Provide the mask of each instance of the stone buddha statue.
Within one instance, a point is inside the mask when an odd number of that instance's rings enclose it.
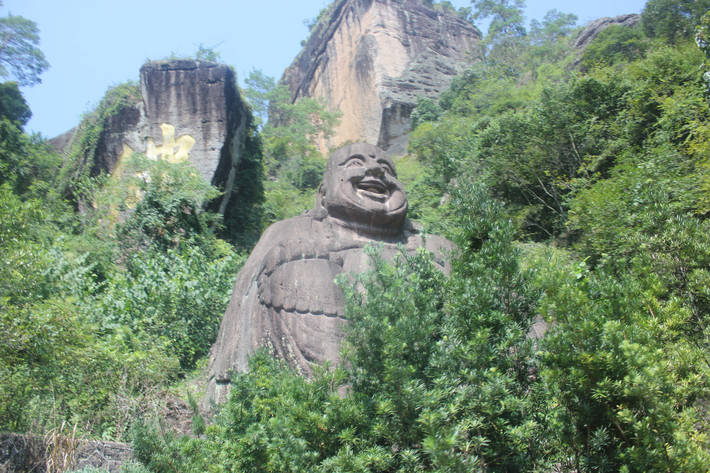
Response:
[[[379,148],[365,143],[355,143],[339,149],[330,156],[314,208],[303,215],[275,223],[265,231],[238,275],[229,305],[223,318],[217,339],[212,349],[209,372],[207,400],[218,403],[224,401],[229,389],[231,373],[247,371],[249,356],[260,347],[265,347],[274,355],[282,359],[306,376],[311,376],[314,365],[329,361],[337,364],[343,326],[345,301],[341,289],[333,282],[340,273],[362,273],[370,267],[370,260],[363,250],[371,242],[381,246],[383,258],[392,259],[399,251],[398,244],[410,253],[423,246],[430,250],[443,271],[449,271],[445,257],[454,246],[446,239],[433,235],[424,238],[411,222],[406,219],[407,199],[402,185],[397,178],[394,162]]]

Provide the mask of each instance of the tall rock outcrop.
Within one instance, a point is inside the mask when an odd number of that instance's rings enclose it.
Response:
[[[238,93],[234,71],[227,66],[209,62],[190,60],[148,61],[140,70],[140,93],[133,97],[122,96],[119,101],[108,106],[112,112],[98,115],[95,119],[101,121],[96,128],[100,130],[95,146],[77,151],[76,142],[90,125],[86,123],[52,140],[53,144],[71,160],[76,174],[88,173],[94,175],[101,172],[112,173],[126,156],[134,152],[140,152],[152,159],[163,159],[174,162],[189,161],[208,182],[225,191],[218,205],[222,213],[228,212],[229,201],[234,193],[237,176],[245,164],[242,159],[249,144],[251,112]]]
[[[228,172],[239,159],[239,147],[244,139],[249,113],[237,92],[234,72],[229,66],[190,60],[178,60],[163,62],[149,62],[143,65],[140,72],[140,82],[145,114],[144,142],[148,153],[156,154],[156,149],[168,154],[172,151],[165,146],[190,147],[187,158],[197,169],[206,180],[215,184],[223,183],[229,178],[217,172],[222,161],[230,162],[223,170]],[[174,127],[174,136],[165,133],[165,123]],[[156,138],[163,139],[160,144]]]
[[[595,20],[590,23],[579,33],[572,46],[576,50],[582,50],[588,46],[598,35],[602,31],[608,27],[613,25],[617,25],[631,27],[636,26],[640,21],[642,17],[638,14],[627,14],[615,17],[605,17]]]
[[[342,112],[341,122],[332,137],[319,143],[322,153],[349,141],[376,143],[390,154],[400,154],[405,151],[410,129],[410,116],[419,96],[433,97],[446,89],[455,75],[472,63],[471,51],[481,38],[480,32],[471,24],[453,12],[440,7],[434,7],[421,0],[336,0],[329,8],[329,14],[316,24],[302,51],[284,73],[281,81],[289,87],[293,102],[304,96],[322,99],[329,110]]]

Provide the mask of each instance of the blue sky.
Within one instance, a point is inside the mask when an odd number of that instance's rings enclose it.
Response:
[[[315,17],[330,0],[171,0],[3,0],[0,15],[20,15],[36,22],[40,30],[42,49],[51,66],[43,75],[41,84],[21,89],[34,114],[25,130],[39,132],[46,137],[53,137],[77,125],[82,114],[95,106],[110,86],[130,80],[137,80],[140,66],[148,59],[161,59],[173,55],[192,56],[201,44],[216,49],[225,63],[234,66],[241,81],[252,69],[259,69],[269,76],[279,77],[300,50],[300,42],[308,35],[304,21]],[[559,0],[527,0],[526,19],[540,19],[551,9],[577,14],[580,24],[585,24],[597,18],[641,11],[646,0],[611,0],[581,1]],[[468,0],[453,0],[456,7],[471,5]]]

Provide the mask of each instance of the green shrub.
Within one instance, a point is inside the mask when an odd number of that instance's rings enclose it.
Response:
[[[641,29],[637,27],[630,27],[622,25],[611,25],[600,32],[597,36],[584,50],[581,61],[583,69],[589,69],[595,66],[601,65],[606,66],[615,64],[621,62],[629,62],[641,58],[644,54],[648,46],[644,35]]]
[[[167,352],[178,359],[182,370],[194,369],[196,361],[207,354],[216,337],[220,321],[228,302],[236,275],[244,258],[225,247],[223,255],[210,255],[197,246],[187,243],[178,248],[164,251],[153,249],[136,254],[127,261],[127,273],[114,273],[107,282],[104,292],[86,309],[92,312],[95,321],[105,327],[120,327],[136,334],[144,333],[152,339],[162,341]]]
[[[541,342],[543,351],[540,373],[549,390],[549,394],[557,406],[552,429],[561,448],[561,462],[578,471],[702,471],[710,458],[707,448],[707,429],[697,427],[703,423],[702,404],[708,393],[707,368],[703,351],[682,335],[691,313],[675,300],[662,302],[631,275],[616,276],[604,269],[591,273],[582,266],[550,267],[550,274],[543,275],[545,294],[541,303],[541,312],[554,328]]]
[[[642,12],[642,25],[645,33],[652,38],[658,37],[671,42],[679,42],[690,39],[695,32],[695,28],[699,23],[701,18],[710,8],[710,2],[706,0],[648,0]]]

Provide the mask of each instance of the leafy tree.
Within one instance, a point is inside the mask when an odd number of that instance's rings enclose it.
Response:
[[[525,29],[523,25],[523,8],[526,6],[524,0],[474,0],[472,3],[474,8],[473,19],[483,19],[490,18],[491,20],[488,30],[487,38],[494,39],[502,38],[509,35],[518,36],[525,34]]]
[[[181,242],[200,236],[209,234],[209,229],[218,216],[214,213],[201,209],[203,204],[216,196],[217,191],[202,178],[193,166],[188,163],[171,163],[163,160],[153,161],[136,154],[122,170],[123,178],[113,185],[120,193],[118,210],[127,210],[125,206],[132,202],[135,207],[124,221],[118,224],[117,232],[124,254],[132,254],[136,249],[147,248],[154,245],[163,249],[178,247]],[[125,195],[125,200],[120,198]]]
[[[701,17],[710,9],[710,1],[706,0],[648,0],[642,13],[642,23],[644,31],[651,38],[659,37],[672,42],[677,42],[691,38],[695,32],[695,28],[700,22]]]
[[[244,95],[252,108],[255,115],[256,122],[259,127],[263,127],[268,118],[268,107],[272,92],[276,86],[274,78],[267,76],[260,70],[253,69],[245,80],[246,88],[244,91]]]
[[[314,471],[320,461],[344,441],[348,443],[347,435],[364,422],[358,418],[357,406],[338,396],[334,388],[343,382],[342,373],[325,373],[310,382],[263,353],[257,353],[250,361],[250,372],[234,376],[232,395],[213,425],[209,425],[204,438],[178,438],[149,424],[139,425],[134,429],[133,443],[137,458],[155,472],[186,471],[260,471],[271,472],[296,471]]]
[[[164,369],[171,370],[170,358],[143,340],[137,341],[129,352],[114,338],[102,338],[81,303],[89,304],[99,289],[93,270],[93,264],[86,254],[76,255],[68,241],[72,236],[60,228],[67,217],[59,213],[56,206],[36,198],[20,199],[6,182],[0,188],[0,209],[2,225],[0,229],[0,253],[3,269],[0,285],[0,324],[5,340],[0,351],[0,425],[3,430],[25,431],[33,427],[38,429],[55,427],[54,423],[65,421],[78,424],[80,431],[121,435],[121,428],[134,412],[121,398],[136,396],[165,381]]]
[[[600,82],[590,77],[553,88],[543,90],[534,107],[518,112],[510,111],[500,115],[479,133],[477,143],[478,152],[474,160],[497,196],[512,204],[511,211],[516,212],[523,231],[536,238],[546,238],[563,232],[566,218],[566,197],[574,188],[608,168],[611,149],[609,145],[616,135],[616,129],[605,120],[613,119],[619,112],[619,101],[626,89],[617,82]]]
[[[597,36],[585,49],[582,56],[582,65],[586,70],[596,65],[611,65],[621,62],[628,62],[640,58],[644,55],[647,46],[642,29],[620,25],[611,25],[600,32]]]
[[[553,43],[564,38],[571,34],[578,19],[576,15],[563,13],[555,9],[547,12],[541,21],[533,19],[530,23],[530,32],[531,42],[534,46],[536,44]],[[548,60],[553,59],[548,57]]]
[[[263,228],[280,219],[294,216],[311,207],[325,167],[325,159],[316,147],[317,140],[327,138],[332,132],[339,119],[339,115],[328,111],[318,100],[306,97],[292,103],[290,93],[284,84],[276,84],[273,78],[266,76],[260,71],[254,69],[245,81],[248,86],[244,93],[256,113],[263,143],[265,170],[272,182],[267,187]],[[264,122],[268,114],[268,122]]]
[[[710,11],[702,17],[696,33],[696,42],[697,44],[705,54],[706,58],[710,59]]]
[[[548,12],[542,22],[535,20],[531,23],[531,32],[527,33],[522,23],[522,11],[515,12],[511,10],[508,14],[500,13],[501,22],[509,21],[516,22],[515,27],[503,28],[494,38],[491,31],[484,42],[487,46],[481,60],[453,80],[448,89],[440,94],[438,102],[444,112],[449,111],[457,115],[482,117],[493,116],[502,111],[519,108],[534,98],[539,89],[535,83],[539,78],[556,82],[569,75],[567,63],[571,62],[569,42],[572,36],[572,27],[577,19],[574,15],[564,14],[554,10]],[[503,8],[497,4],[485,5],[485,15],[479,10],[479,17],[494,15],[497,8]],[[513,5],[505,7],[514,10]],[[414,111],[414,116],[421,112]],[[424,107],[430,106],[425,102]]]
[[[267,198],[263,206],[264,226],[279,221],[292,217],[301,213],[305,210],[312,208],[315,201],[315,194],[312,192],[305,192],[300,190],[292,184],[285,180],[268,180],[265,185]]]
[[[408,206],[408,217],[420,224],[425,232],[450,237],[454,224],[452,220],[451,209],[447,205],[449,186],[455,184],[455,179],[448,183],[442,183],[439,177],[429,168],[412,155],[400,158],[397,162],[398,179],[403,183],[407,192]]]
[[[348,331],[346,358],[352,365],[352,390],[371,399],[375,435],[382,435],[384,446],[398,446],[397,464],[405,471],[415,469],[409,462],[417,461],[423,470],[470,471],[476,468],[487,471],[516,471],[530,469],[545,459],[534,450],[543,446],[540,427],[534,417],[542,406],[536,403],[536,389],[528,375],[534,359],[525,335],[531,316],[524,275],[518,267],[516,250],[510,245],[514,227],[503,217],[499,204],[489,199],[484,189],[461,182],[454,194],[451,205],[459,220],[455,239],[462,251],[460,256],[453,260],[453,270],[443,292],[439,291],[439,276],[426,260],[414,259],[407,261],[408,268],[388,268],[376,262],[376,272],[369,278],[358,281],[366,293],[360,297],[355,289],[348,293],[348,316],[351,321]]]
[[[34,85],[41,82],[40,75],[49,65],[41,51],[37,46],[39,42],[39,31],[35,23],[20,16],[9,15],[0,19],[0,76],[14,78],[21,86]]]
[[[547,266],[541,310],[546,320],[554,322],[551,331],[541,342],[543,351],[540,374],[550,390],[549,394],[559,407],[553,419],[553,430],[561,449],[561,460],[564,469],[582,472],[601,471],[702,471],[710,458],[707,448],[707,429],[703,428],[701,401],[708,393],[706,356],[682,336],[683,326],[692,314],[678,306],[678,301],[662,302],[654,297],[652,288],[629,273],[618,275],[603,269],[592,273],[582,264],[559,264]]]
[[[109,271],[102,295],[91,302],[86,309],[100,326],[121,326],[136,334],[143,334],[161,341],[179,360],[183,370],[192,369],[198,358],[204,356],[214,340],[220,317],[226,307],[227,298],[241,260],[236,253],[215,237],[211,229],[219,217],[201,206],[216,194],[216,189],[206,183],[189,163],[172,163],[165,161],[152,161],[140,155],[135,155],[123,163],[119,173],[108,180],[99,179],[100,185],[82,196],[92,203],[95,221],[91,224],[103,227],[103,238],[117,238],[117,255],[126,272]]]
[[[488,31],[481,45],[482,49],[481,57],[498,77],[516,77],[519,73],[515,60],[525,48],[527,41],[525,37],[527,33],[524,25],[523,16],[524,0],[476,0],[472,2],[474,9],[472,16],[474,20],[490,19]]]
[[[323,105],[317,99],[306,97],[291,104],[290,93],[284,84],[279,84],[269,93],[269,121],[270,125],[264,128],[263,135],[267,154],[270,173],[277,173],[281,170],[291,174],[291,182],[294,182],[295,173],[293,167],[297,167],[306,159],[320,156],[315,145],[317,139],[326,138],[330,135],[338,119],[338,114],[326,111]]]
[[[418,97],[416,107],[413,111],[410,118],[411,122],[411,128],[414,129],[421,123],[438,119],[442,111],[437,101],[427,97]]]
[[[270,159],[268,163],[270,173],[274,174],[282,163],[290,158],[307,157],[317,153],[314,143],[317,138],[327,138],[331,133],[339,118],[338,114],[326,111],[322,104],[315,99],[306,97],[292,103],[288,88],[283,84],[276,84],[273,78],[266,76],[260,71],[254,69],[245,81],[248,86],[245,95],[259,117],[263,120],[268,116],[269,121],[262,130],[266,154]]]
[[[425,123],[419,126],[413,134],[409,150],[417,155],[418,159],[429,169],[433,183],[442,194],[449,182],[458,176],[461,166],[473,150],[473,137],[476,130],[476,121],[446,117],[436,123]]]
[[[179,247],[165,252],[154,249],[135,254],[126,264],[127,271],[112,274],[99,298],[95,299],[87,309],[94,319],[106,329],[119,326],[136,334],[145,334],[163,344],[179,361],[181,369],[185,371],[193,369],[198,359],[205,356],[216,338],[220,320],[225,310],[235,277],[242,260],[232,249],[222,248],[222,254],[211,255],[197,245],[187,242]]]
[[[702,17],[696,33],[696,43],[706,56],[705,65],[705,69],[704,78],[706,83],[707,95],[710,104],[710,11]]]
[[[16,82],[6,82],[0,84],[0,117],[5,118],[16,123],[20,126],[24,126],[31,117],[32,113],[20,91]]]
[[[0,183],[9,183],[17,194],[25,196],[33,195],[34,197],[45,196],[56,193],[55,185],[56,173],[56,168],[61,165],[61,157],[45,142],[37,136],[28,136],[19,128],[17,121],[12,121],[7,118],[0,118]],[[57,202],[52,200],[48,205]]]
[[[220,62],[220,54],[216,51],[214,47],[204,46],[201,42],[195,55],[195,59],[200,60],[214,62]]]
[[[571,76],[544,64],[525,81],[507,81],[507,96],[495,93],[487,78],[504,69],[492,69],[488,64],[466,71],[439,100],[445,112],[435,121],[418,125],[410,148],[433,175],[450,178],[466,168],[484,179],[518,225],[520,235],[572,246],[571,256],[550,249],[529,268],[537,274],[532,285],[543,293],[538,310],[553,327],[539,345],[543,350],[537,369],[553,407],[536,413],[551,429],[545,448],[562,471],[702,471],[708,462],[707,433],[703,404],[708,395],[707,372],[708,339],[707,211],[708,107],[700,51],[686,41],[671,45],[645,40],[638,30],[615,28],[596,40],[587,57],[594,56],[595,67]],[[509,59],[503,63],[517,71],[531,71],[525,61]],[[553,55],[558,43],[541,58],[557,57],[564,65],[570,58]]]

